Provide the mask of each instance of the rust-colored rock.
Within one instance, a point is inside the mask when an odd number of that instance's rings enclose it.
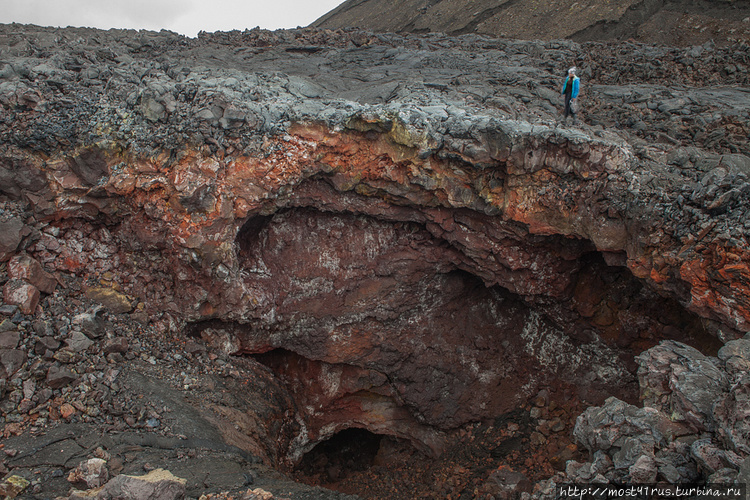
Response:
[[[61,405],[59,410],[60,412],[60,416],[66,420],[70,418],[76,413],[76,410],[71,404],[65,403]],[[70,481],[73,482],[77,482],[75,481]]]
[[[5,303],[18,306],[21,311],[25,314],[33,314],[39,304],[40,296],[39,290],[33,285],[21,279],[11,279],[4,285],[3,294]]]
[[[25,280],[34,286],[41,292],[49,294],[54,292],[57,285],[57,281],[54,276],[44,270],[41,264],[35,259],[26,254],[22,254],[14,257],[8,262],[8,274],[10,278]]]

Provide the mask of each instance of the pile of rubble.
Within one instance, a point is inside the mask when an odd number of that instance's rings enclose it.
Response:
[[[750,365],[750,339],[744,338],[728,342],[719,350],[718,357],[705,356],[695,349],[679,342],[666,341],[638,356],[642,407],[638,407],[610,397],[603,406],[589,408],[578,417],[573,434],[578,444],[589,453],[589,462],[568,461],[564,474],[554,479],[557,483],[604,484],[706,484],[721,485],[748,484],[750,476],[750,379],[747,372]]]

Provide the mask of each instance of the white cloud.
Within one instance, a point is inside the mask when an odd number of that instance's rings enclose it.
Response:
[[[215,0],[211,1],[199,0],[0,0],[0,23],[18,22],[49,26],[87,26],[105,29],[112,28],[126,28],[155,30],[167,29],[195,37],[199,30],[210,31],[254,28],[258,26],[268,29],[291,28],[306,26],[338,5],[344,0]]]

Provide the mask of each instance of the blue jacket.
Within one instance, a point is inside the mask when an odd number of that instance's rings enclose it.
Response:
[[[576,76],[574,76],[572,87],[572,91],[571,98],[573,99],[577,98],[577,96],[579,92],[580,82],[580,78]],[[568,82],[569,78],[569,76],[566,78],[562,88],[561,94],[565,94],[565,88]]]

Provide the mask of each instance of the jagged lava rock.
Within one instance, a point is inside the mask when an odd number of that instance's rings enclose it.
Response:
[[[666,341],[638,356],[639,366],[639,381],[641,389],[641,397],[645,405],[656,408],[668,414],[673,420],[685,422],[691,425],[697,430],[715,430],[713,419],[713,406],[730,385],[725,372],[717,366],[716,359],[704,355],[694,348],[678,342]]]

